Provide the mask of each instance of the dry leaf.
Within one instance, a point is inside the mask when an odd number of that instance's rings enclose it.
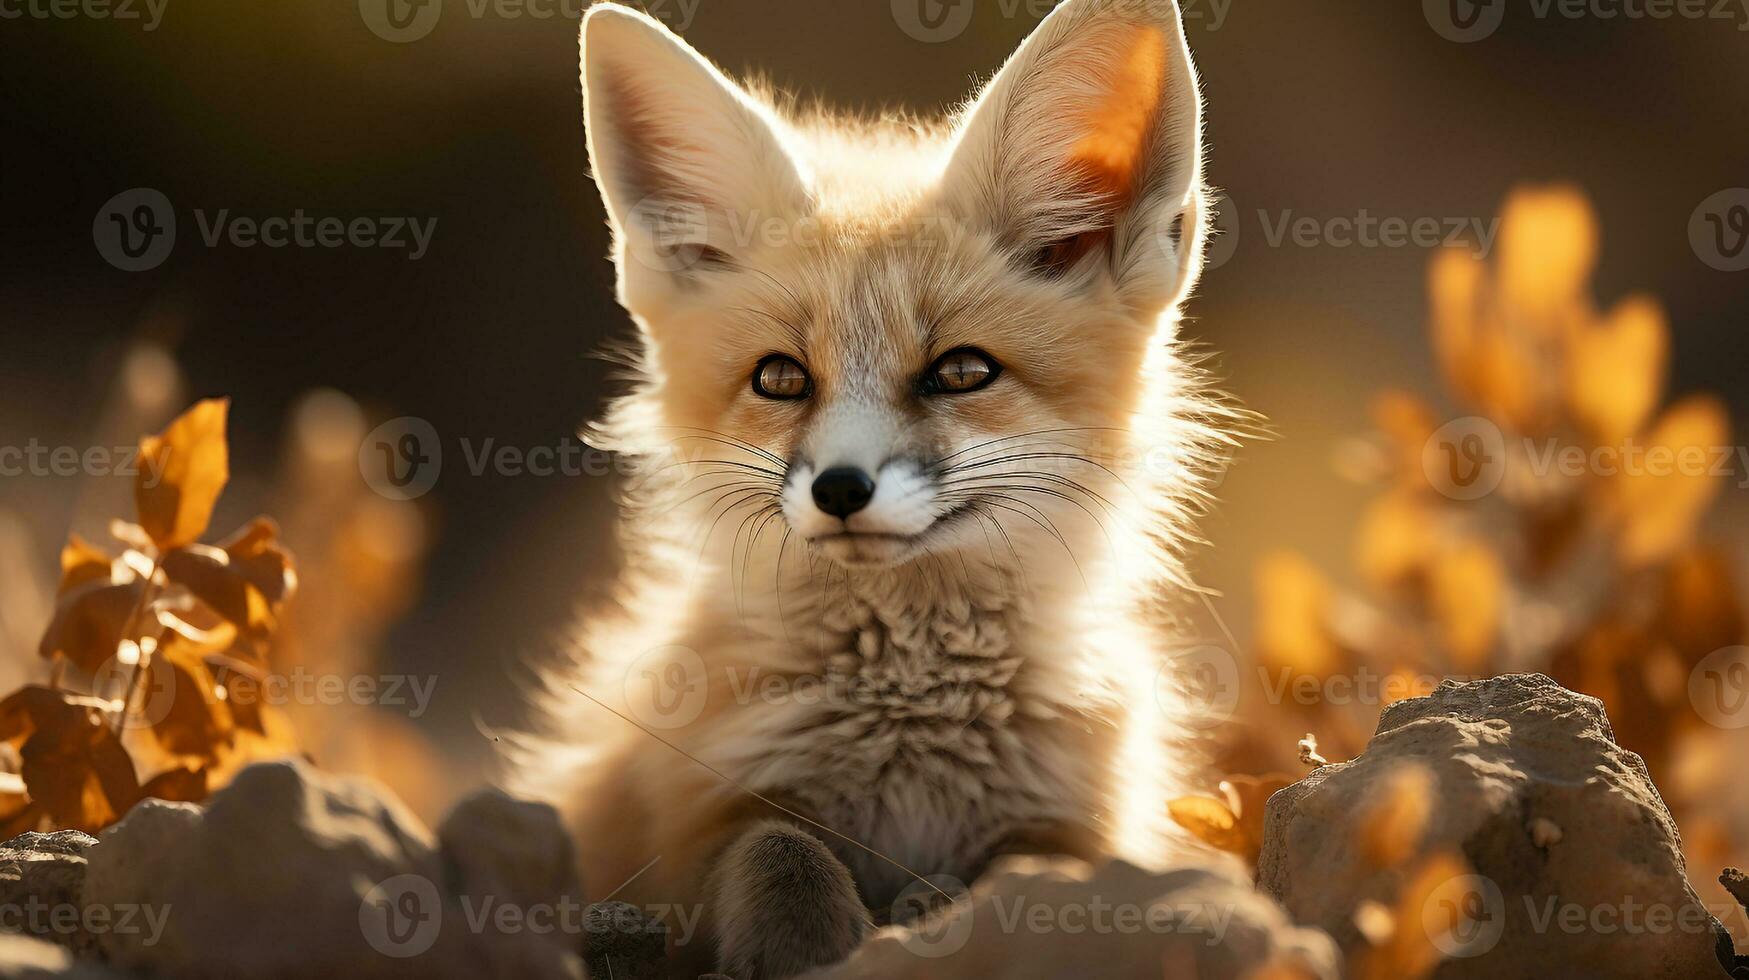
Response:
[[[1419,980],[1429,975],[1446,956],[1434,942],[1434,936],[1461,934],[1465,923],[1479,912],[1468,887],[1476,882],[1466,861],[1458,855],[1442,852],[1429,856],[1409,874],[1391,913],[1393,927],[1386,941],[1358,951],[1351,963],[1350,975],[1356,980]]]
[[[73,533],[61,552],[61,578],[57,591],[58,595],[63,595],[86,584],[97,582],[108,582],[112,580],[112,557]]]
[[[1206,797],[1188,796],[1169,801],[1168,812],[1173,820],[1209,846],[1231,853],[1245,853],[1246,843],[1236,815],[1221,801]]]
[[[1481,302],[1487,273],[1481,260],[1469,248],[1443,248],[1436,253],[1430,268],[1429,286],[1433,345],[1443,375],[1453,393],[1470,404],[1480,404],[1480,387],[1477,375],[1478,330],[1483,316]]]
[[[1512,193],[1504,206],[1500,226],[1498,247],[1498,277],[1501,302],[1515,320],[1534,328],[1552,328],[1563,309],[1580,302],[1596,261],[1600,237],[1595,215],[1583,192],[1566,185],[1541,188],[1523,188]]]
[[[1406,862],[1418,852],[1430,816],[1435,786],[1432,772],[1420,764],[1407,764],[1393,768],[1379,783],[1362,813],[1355,831],[1359,852],[1374,868],[1381,869],[1396,867]]]
[[[226,426],[228,398],[199,401],[158,435],[142,440],[138,475],[135,481],[135,500],[141,526],[161,552],[196,542],[207,529],[217,500],[229,478]]]
[[[1689,543],[1700,519],[1722,488],[1721,472],[1714,467],[1719,453],[1729,451],[1731,428],[1728,412],[1718,398],[1696,394],[1671,407],[1645,436],[1638,462],[1624,461],[1623,471],[1612,481],[1621,529],[1617,553],[1630,568],[1652,564],[1670,557]]]
[[[144,582],[139,579],[111,585],[106,580],[88,582],[63,595],[58,602],[56,612],[39,645],[39,654],[46,659],[61,655],[88,673],[95,673],[116,656],[119,643],[125,638],[144,591]]]
[[[37,688],[22,704],[33,728],[20,749],[21,773],[31,800],[39,804],[58,827],[94,832],[119,818],[138,798],[139,789],[132,761],[111,727],[112,717],[105,702],[53,690],[45,697]]]
[[[233,625],[251,642],[251,653],[261,654],[260,645],[277,626],[279,605],[295,588],[295,574],[289,554],[277,544],[277,528],[267,519],[258,519],[220,546],[190,545],[165,554],[160,563],[168,580],[183,587]]]
[[[1599,445],[1619,446],[1641,429],[1661,398],[1669,351],[1668,323],[1658,304],[1648,297],[1634,297],[1623,301],[1610,315],[1607,324],[1578,331],[1571,340],[1565,367],[1565,392],[1569,413]]]

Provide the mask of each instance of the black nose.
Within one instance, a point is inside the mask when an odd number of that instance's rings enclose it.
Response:
[[[853,467],[838,467],[824,471],[817,476],[812,485],[811,492],[816,505],[824,512],[840,518],[845,518],[865,507],[875,493],[875,483],[872,478],[861,470]]]

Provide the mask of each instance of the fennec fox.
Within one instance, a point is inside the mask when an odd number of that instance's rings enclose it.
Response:
[[[575,831],[590,895],[701,913],[702,927],[676,954],[686,970],[714,967],[740,980],[789,976],[846,956],[872,924],[902,917],[919,876],[969,882],[1002,853],[1056,853],[1158,865],[1169,849],[1165,803],[1192,769],[1183,742],[1189,708],[1170,681],[1170,610],[1188,589],[1178,558],[1232,416],[1207,391],[1177,338],[1178,308],[1198,278],[1206,226],[1198,83],[1173,0],[1065,0],[978,95],[944,121],[852,118],[796,106],[734,83],[656,21],[619,5],[595,5],[582,23],[582,74],[589,153],[612,227],[619,299],[640,328],[631,387],[591,438],[639,463],[627,494],[617,608],[588,617],[574,673],[549,673],[544,701],[559,727],[519,755],[515,788],[555,799]]]

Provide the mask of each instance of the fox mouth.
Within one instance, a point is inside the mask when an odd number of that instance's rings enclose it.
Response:
[[[909,535],[884,532],[862,532],[845,530],[816,536],[810,542],[838,564],[854,567],[878,567],[899,564],[918,550],[922,541],[934,527],[917,534]]]
[[[843,565],[870,567],[896,565],[908,560],[924,548],[926,542],[946,531],[972,508],[967,504],[962,504],[940,515],[921,531],[910,534],[892,532],[844,529],[814,536],[807,540],[833,560]]]

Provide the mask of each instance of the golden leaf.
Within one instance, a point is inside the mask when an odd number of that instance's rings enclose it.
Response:
[[[1486,543],[1467,539],[1441,554],[1429,567],[1429,596],[1430,608],[1453,666],[1459,674],[1478,675],[1483,673],[1496,643],[1505,603],[1506,572],[1498,557]]]
[[[195,757],[209,762],[216,760],[220,747],[226,743],[233,725],[228,707],[217,690],[217,683],[199,650],[171,635],[158,650],[147,673],[150,683],[144,684],[137,696],[139,713],[152,721],[152,732],[164,750],[174,755]]]
[[[206,530],[217,500],[229,478],[226,426],[229,399],[210,399],[199,402],[174,421],[159,435],[142,439],[139,471],[135,481],[135,499],[141,526],[161,552],[196,542]]]
[[[60,655],[89,673],[94,673],[116,656],[119,643],[124,640],[144,587],[144,582],[138,579],[117,584],[107,584],[107,580],[88,582],[63,595],[58,602],[56,612],[39,644],[39,654],[45,659]]]
[[[1470,248],[1440,248],[1430,265],[1429,284],[1433,347],[1443,375],[1452,392],[1466,402],[1479,405],[1480,391],[1476,378],[1477,364],[1476,357],[1477,339],[1483,314],[1481,304],[1486,271],[1481,261]]]
[[[296,579],[290,555],[276,543],[277,528],[271,521],[261,517],[217,547],[193,544],[169,552],[159,560],[167,579],[186,588],[197,598],[257,644],[277,627],[279,605],[295,589]]]
[[[1511,193],[1503,209],[1499,231],[1498,260],[1499,294],[1507,315],[1517,322],[1549,330],[1558,325],[1562,311],[1581,301],[1596,261],[1600,237],[1596,217],[1584,193],[1570,186],[1525,187]]]
[[[1470,867],[1462,857],[1448,852],[1438,852],[1425,859],[1410,873],[1398,896],[1391,918],[1394,927],[1385,941],[1357,951],[1349,973],[1356,980],[1419,980],[1428,976],[1445,957],[1433,938],[1463,933],[1463,926],[1477,910],[1469,890],[1476,880],[1470,876]]]
[[[1417,853],[1430,816],[1435,786],[1433,773],[1421,764],[1405,764],[1393,768],[1380,780],[1360,815],[1356,832],[1359,854],[1376,869],[1393,868],[1406,862]]]
[[[22,702],[34,727],[20,750],[21,773],[31,799],[40,805],[58,827],[94,832],[113,822],[138,800],[139,787],[131,758],[111,728],[111,715],[105,702],[51,690],[47,696],[38,693]]]
[[[1580,330],[1572,337],[1565,366],[1565,390],[1568,410],[1583,429],[1599,444],[1617,446],[1639,431],[1661,398],[1668,358],[1669,337],[1666,319],[1657,302],[1648,297],[1631,297],[1617,306],[1603,326]]]
[[[87,542],[76,534],[71,534],[61,553],[61,577],[57,593],[63,595],[83,585],[93,582],[107,582],[111,580],[113,559],[106,553]]]
[[[1246,853],[1246,843],[1237,817],[1225,803],[1208,797],[1188,796],[1169,801],[1168,812],[1173,820],[1209,846],[1231,853]]]
[[[1236,815],[1244,849],[1240,853],[1254,867],[1263,842],[1267,803],[1270,796],[1294,782],[1294,778],[1277,772],[1262,776],[1234,775],[1222,780],[1219,786],[1230,810]]]
[[[1620,470],[1613,481],[1621,526],[1617,553],[1630,568],[1653,564],[1671,556],[1688,544],[1700,519],[1721,489],[1721,473],[1715,465],[1719,453],[1728,451],[1731,427],[1727,410],[1717,398],[1707,395],[1694,395],[1671,407],[1645,436],[1635,454],[1621,453]]]

